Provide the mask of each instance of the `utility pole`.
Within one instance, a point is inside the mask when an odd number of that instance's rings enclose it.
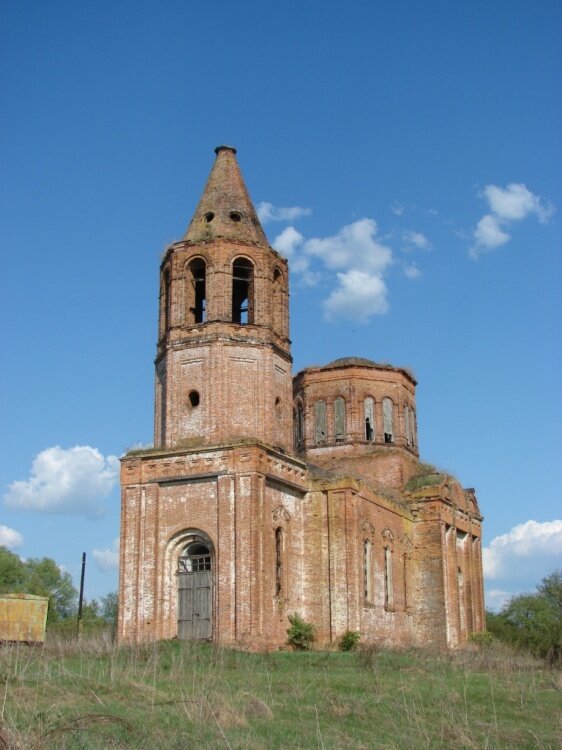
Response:
[[[82,555],[82,559],[81,576],[79,598],[78,612],[77,625],[77,630],[78,636],[80,636],[82,625],[83,596],[84,592],[85,566],[86,568],[86,555],[85,551]]]

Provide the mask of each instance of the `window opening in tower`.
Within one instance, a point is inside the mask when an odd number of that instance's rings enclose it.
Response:
[[[324,400],[320,400],[315,403],[315,429],[316,443],[319,444],[325,442],[326,438],[326,404]]]
[[[162,304],[161,308],[162,330],[162,334],[166,334],[171,323],[171,312],[172,308],[171,301],[171,278],[169,268],[164,273],[162,287]]]
[[[242,324],[253,324],[253,267],[250,261],[244,259],[240,259],[234,262],[233,269],[232,304],[232,322]]]
[[[192,318],[192,322],[196,324],[206,322],[207,315],[206,306],[206,265],[204,261],[200,259],[196,259],[190,263],[191,281],[192,289],[190,311]]]
[[[394,443],[393,417],[393,403],[391,399],[386,396],[383,400],[384,443]]]
[[[374,406],[374,401],[372,397],[367,397],[364,401],[365,436],[366,441],[374,441],[375,435]]]
[[[345,422],[346,410],[346,403],[343,397],[337,397],[334,402],[334,419],[335,437],[336,441],[343,441],[346,436],[346,426]]]

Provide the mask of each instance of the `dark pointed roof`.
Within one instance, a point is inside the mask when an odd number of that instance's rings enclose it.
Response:
[[[268,247],[268,243],[245,185],[236,158],[236,149],[229,146],[219,146],[214,150],[217,156],[198,206],[183,239],[195,243],[222,238]]]

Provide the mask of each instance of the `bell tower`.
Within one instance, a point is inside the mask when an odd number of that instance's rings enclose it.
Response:
[[[220,145],[216,150],[216,159],[203,193],[184,238],[167,249],[160,268],[160,300],[155,393],[155,446],[163,448],[195,447],[235,443],[248,439],[254,439],[290,452],[292,448],[292,387],[288,311],[288,262],[269,246],[239,169],[234,148]]]

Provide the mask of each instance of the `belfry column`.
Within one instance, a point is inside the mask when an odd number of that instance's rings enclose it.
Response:
[[[292,384],[288,313],[288,264],[268,243],[246,188],[232,147],[221,146],[216,149],[216,159],[203,194],[183,239],[169,247],[161,265],[159,333],[156,362],[155,445],[167,448],[214,445],[254,439],[292,452]]]

